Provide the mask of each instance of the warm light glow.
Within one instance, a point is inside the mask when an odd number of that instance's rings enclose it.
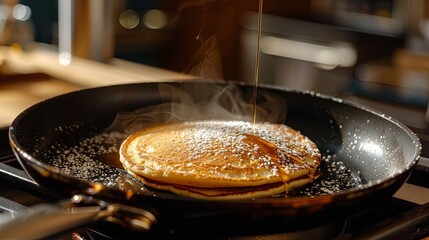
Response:
[[[127,29],[132,29],[138,26],[139,22],[140,22],[140,18],[138,14],[138,13],[133,10],[129,9],[127,9],[120,14],[119,18],[119,22],[121,26]]]
[[[27,6],[21,4],[17,4],[13,9],[13,15],[14,19],[22,21],[26,21],[26,20],[30,19],[31,15],[31,9]]]
[[[69,52],[60,52],[58,58],[59,64],[63,66],[67,66],[71,64],[72,58],[72,54]]]
[[[160,29],[164,27],[167,23],[167,16],[163,11],[155,9],[151,10],[150,10],[145,13],[143,18],[143,22],[148,28],[155,29]]]

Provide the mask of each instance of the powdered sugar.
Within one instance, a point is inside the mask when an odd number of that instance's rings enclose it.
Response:
[[[339,193],[346,190],[351,189],[355,189],[361,187],[363,183],[363,179],[359,176],[359,172],[353,172],[341,161],[336,160],[336,155],[324,155],[320,167],[321,176],[315,181],[311,184],[309,184],[300,189],[296,189],[291,192],[286,196],[315,196],[322,195]]]
[[[85,138],[73,144],[67,145],[57,143],[57,144],[52,145],[49,151],[45,153],[46,159],[49,159],[48,163],[63,173],[83,180],[102,183],[107,186],[116,186],[118,183],[118,179],[122,177],[123,172],[100,161],[100,157],[106,154],[117,153],[119,149],[120,144],[127,135],[117,132],[116,132],[98,134],[92,137]]]
[[[125,133],[114,131],[113,132],[99,133],[92,136],[81,139],[77,139],[76,142],[67,144],[63,143],[54,143],[44,154],[49,164],[53,166],[63,173],[86,181],[98,182],[110,187],[123,188],[124,179],[130,179],[130,176],[117,168],[107,165],[100,160],[100,157],[110,154],[112,158],[117,158],[118,151],[121,143],[128,135]],[[352,171],[342,162],[331,155],[324,155],[323,160],[319,167],[321,174],[320,178],[300,189],[293,190],[288,196],[314,196],[326,194],[334,194],[349,189],[361,187],[362,181],[356,173]],[[224,141],[219,141],[224,133],[221,131],[216,131],[209,133],[207,132],[203,135],[194,137],[205,139],[206,147],[202,144],[193,146],[194,152],[196,154],[211,145],[216,140],[221,144],[234,144],[235,140],[242,140],[243,135],[236,136]],[[253,127],[250,123],[241,125],[240,130],[253,134],[265,134],[258,132],[263,130]],[[259,146],[243,145],[236,145],[234,149],[236,155],[249,148],[257,151]],[[267,140],[276,142],[276,144],[282,144],[280,140],[276,139],[279,136],[272,135]],[[270,156],[262,156],[267,165],[271,162]],[[157,195],[162,195],[164,192],[155,191]],[[193,140],[188,142],[192,146]],[[229,124],[236,124],[233,121]]]

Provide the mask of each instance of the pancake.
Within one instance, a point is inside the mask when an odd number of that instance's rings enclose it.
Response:
[[[295,179],[286,184],[281,182],[277,183],[267,184],[259,186],[243,187],[219,188],[202,188],[185,186],[152,181],[152,180],[133,174],[136,178],[141,180],[144,184],[150,187],[175,193],[179,195],[201,199],[222,200],[236,200],[258,198],[276,195],[287,192],[291,189],[302,187],[313,180],[313,179],[307,177]]]
[[[152,187],[177,193],[186,196],[204,198],[216,197],[230,199],[237,199],[267,196],[290,190],[294,180],[307,183],[312,181],[315,177],[320,160],[320,153],[316,145],[309,139],[293,129],[281,124],[260,123],[256,124],[238,121],[200,121],[158,125],[152,126],[133,133],[122,144],[120,150],[120,160],[127,171],[138,177],[146,184]],[[298,188],[304,184],[297,184]],[[225,191],[231,188],[233,191]]]

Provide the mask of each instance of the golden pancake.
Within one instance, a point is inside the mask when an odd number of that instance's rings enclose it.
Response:
[[[220,188],[203,188],[193,187],[156,182],[146,178],[133,174],[138,179],[139,179],[146,185],[155,188],[175,193],[183,196],[203,199],[218,200],[235,200],[257,198],[271,196],[287,192],[291,189],[298,188],[305,185],[313,180],[307,177],[295,179],[287,183],[275,183],[258,186],[242,187]]]
[[[289,190],[294,179],[300,178],[300,182],[309,182],[313,180],[320,161],[320,153],[314,143],[298,132],[284,125],[264,123],[260,124],[254,124],[238,121],[203,121],[199,122],[186,122],[153,126],[141,130],[131,135],[122,143],[120,151],[120,161],[129,172],[139,177],[150,186],[184,195],[196,197],[209,197],[218,195],[225,198],[230,197],[231,199],[265,196]],[[253,187],[257,187],[251,190],[235,189],[236,194],[219,189]],[[276,182],[278,187],[273,188]]]

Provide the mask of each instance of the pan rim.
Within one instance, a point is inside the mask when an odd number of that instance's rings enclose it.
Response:
[[[262,84],[257,87],[269,90],[273,90],[284,91],[296,94],[306,95],[335,102],[353,107],[375,115],[397,126],[408,135],[415,145],[415,150],[413,154],[413,158],[403,169],[380,181],[362,184],[360,188],[352,188],[336,193],[309,197],[305,196],[297,196],[285,198],[267,198],[239,200],[205,200],[189,198],[180,196],[180,199],[189,202],[201,202],[199,201],[233,204],[238,206],[241,204],[255,204],[253,203],[286,206],[294,206],[297,204],[310,207],[321,206],[336,199],[349,199],[351,194],[353,198],[366,195],[368,191],[383,188],[383,186],[392,184],[394,179],[412,170],[419,160],[421,152],[421,144],[417,135],[403,123],[385,113],[351,101],[313,91],[306,90],[306,91],[295,90],[279,86],[274,86]],[[21,146],[16,135],[16,128],[24,117],[36,109],[41,105],[58,98],[75,94],[81,92],[92,91],[99,89],[117,87],[128,85],[155,84],[160,84],[160,82],[155,82],[151,83],[133,83],[113,85],[91,88],[82,89],[52,97],[39,102],[29,107],[22,112],[14,119],[9,128],[9,141],[17,158],[20,159],[19,154],[25,158],[25,160],[49,172],[58,174],[67,179],[84,183],[89,185],[95,182],[85,181],[73,176],[61,173],[58,169],[43,162],[35,158]],[[202,83],[231,84],[230,82],[222,82],[210,80],[192,80],[190,81],[174,81],[178,84],[196,82]],[[233,84],[245,86],[251,86],[253,84],[238,82]],[[167,81],[166,84],[172,83],[172,81]],[[28,173],[27,169],[24,166],[24,170]]]

